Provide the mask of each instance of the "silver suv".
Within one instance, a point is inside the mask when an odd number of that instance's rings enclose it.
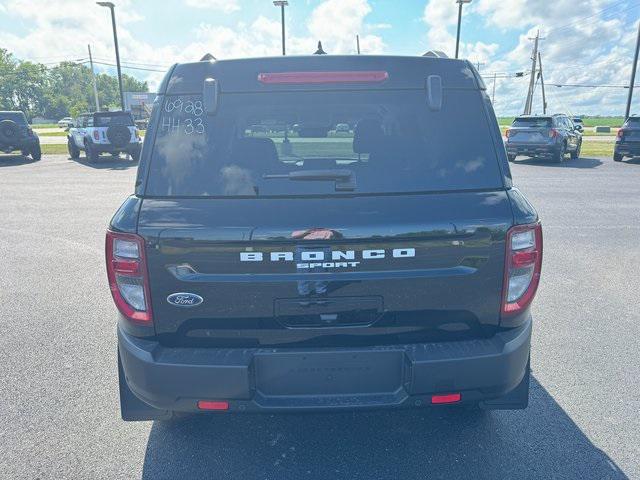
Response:
[[[517,117],[507,131],[505,144],[509,161],[514,161],[517,155],[522,155],[533,157],[542,157],[549,158],[556,163],[561,163],[567,153],[574,159],[579,159],[581,150],[582,140],[581,128],[576,127],[572,120],[564,114],[557,114],[553,115],[535,116],[525,115]]]
[[[122,111],[102,112],[82,114],[74,122],[68,131],[68,149],[70,157],[76,160],[80,155],[80,151],[85,151],[87,159],[92,162],[98,161],[100,153],[109,153],[116,156],[122,153],[131,155],[132,159],[138,161],[140,154],[142,142],[131,113]]]

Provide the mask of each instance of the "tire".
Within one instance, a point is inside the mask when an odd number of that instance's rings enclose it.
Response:
[[[581,139],[577,146],[575,151],[571,153],[571,159],[573,159],[575,160],[580,158],[581,148],[582,144],[582,140]]]
[[[5,120],[0,121],[0,143],[6,143],[15,145],[15,141],[20,137],[20,128],[17,123],[12,120],[5,119]]]
[[[510,162],[514,162],[516,158],[516,155],[508,155],[507,158],[508,156],[508,161]]]
[[[89,162],[94,163],[98,161],[99,159],[99,152],[98,152],[94,149],[92,144],[91,141],[87,141],[85,145],[85,149],[86,157]]]
[[[132,151],[130,154],[133,161],[138,162],[140,158],[141,150],[140,148],[137,149]]]
[[[42,154],[41,147],[39,143],[38,143],[31,149],[30,153],[31,157],[34,161],[38,161],[41,160]]]
[[[68,142],[67,145],[70,158],[75,159],[73,160],[78,159],[80,155],[80,151],[71,138],[68,138]]]
[[[566,145],[567,144],[563,143],[558,151],[559,152],[554,153],[552,157],[552,161],[555,163],[560,163],[564,160],[564,156],[566,152]]]
[[[623,160],[623,156],[620,154],[614,153],[613,158],[614,161],[617,162],[621,162]]]
[[[108,127],[106,132],[106,136],[110,143],[112,145],[116,148],[122,148],[126,146],[129,142],[131,138],[131,132],[127,126],[119,125],[113,125]]]

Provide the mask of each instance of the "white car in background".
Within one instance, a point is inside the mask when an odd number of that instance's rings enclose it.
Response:
[[[64,117],[57,122],[57,124],[59,128],[67,128],[72,126],[73,124],[73,119],[70,117]]]

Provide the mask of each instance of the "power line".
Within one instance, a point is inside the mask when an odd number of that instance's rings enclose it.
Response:
[[[121,63],[121,67],[126,69],[133,70],[147,71],[164,73],[168,70],[166,69],[155,69],[143,67],[129,66],[122,64]],[[98,61],[94,60],[94,64],[97,64],[107,66],[116,66],[116,64],[112,63]],[[87,63],[87,61],[83,62],[79,62],[82,63]]]
[[[585,88],[617,88],[628,89],[629,85],[602,84],[573,84],[555,83],[546,81],[544,84],[557,87],[562,87]],[[637,84],[633,86],[636,88],[640,86]]]
[[[156,63],[152,63],[142,62],[130,60],[121,60],[121,63],[124,63],[137,66],[154,67],[162,67],[169,68],[169,64]],[[102,57],[94,57],[94,59],[95,59],[108,62],[109,60]]]
[[[591,14],[584,17],[579,18],[573,21],[563,25],[557,27],[553,27],[545,32],[549,36],[557,33],[564,30],[569,30],[573,26],[579,24],[584,24],[584,20],[586,20],[600,15],[619,6],[619,5],[627,2],[627,0],[620,0]],[[634,4],[624,9],[615,11],[616,16],[619,16],[620,13],[630,10],[639,6],[639,4]],[[605,17],[610,13],[613,12],[609,12]]]

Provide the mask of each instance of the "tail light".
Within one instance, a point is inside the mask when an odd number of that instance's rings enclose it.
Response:
[[[106,236],[106,253],[107,273],[111,292],[115,303],[120,312],[131,321],[139,324],[150,325],[152,321],[151,302],[147,268],[143,238],[137,235],[115,232],[108,230]]]
[[[622,140],[625,134],[625,130],[621,128],[621,129],[618,130],[617,134],[617,138]]]
[[[540,223],[514,226],[507,232],[506,241],[506,252],[502,307],[502,315],[513,315],[523,310],[530,305],[536,293],[539,282],[541,271],[543,247],[542,238],[542,228]]]
[[[549,132],[549,137],[552,138],[557,138],[559,134],[557,130],[552,128]]]
[[[95,140],[99,140],[99,132],[96,130],[93,131],[93,136]]]
[[[505,133],[505,135],[508,139],[511,135],[511,130],[509,129],[507,129]]]

